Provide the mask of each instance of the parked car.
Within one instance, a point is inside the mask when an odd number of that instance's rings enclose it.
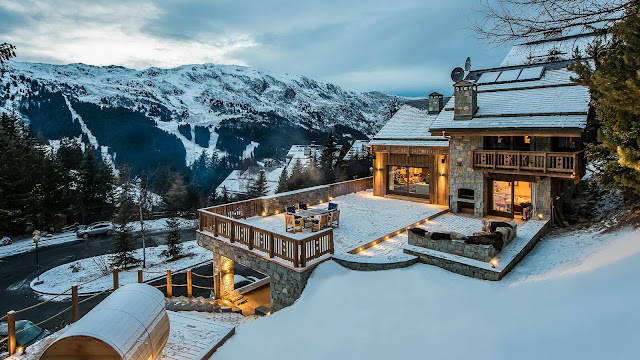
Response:
[[[234,289],[238,289],[251,284],[255,282],[255,278],[251,277],[245,277],[241,275],[234,275]]]
[[[25,348],[30,345],[35,343],[51,334],[49,330],[44,329],[36,325],[32,322],[28,320],[18,320],[15,322],[16,338],[16,346],[19,347]],[[8,323],[3,321],[0,325],[0,337],[4,338],[8,336]]]
[[[0,246],[4,246],[9,245],[13,243],[12,239],[6,236],[0,238]]]
[[[79,228],[76,232],[76,236],[86,239],[91,236],[102,235],[113,235],[113,225],[109,222],[97,222],[89,225],[83,228]]]

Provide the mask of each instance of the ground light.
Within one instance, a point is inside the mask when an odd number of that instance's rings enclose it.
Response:
[[[497,266],[498,262],[496,259],[492,259],[490,263],[491,263],[493,269],[494,268]]]
[[[542,213],[538,213],[538,216],[539,220],[542,220],[544,216]]]

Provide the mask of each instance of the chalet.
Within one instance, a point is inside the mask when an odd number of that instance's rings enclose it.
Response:
[[[547,48],[546,43],[536,42],[530,46],[526,63],[517,65],[519,54],[525,53],[522,45],[515,46],[505,60],[508,66],[472,71],[453,85],[453,96],[443,105],[443,95],[432,93],[422,108],[405,104],[375,137],[370,144],[374,157],[374,194],[380,196],[395,194],[425,198],[436,204],[448,204],[451,211],[470,213],[478,216],[493,215],[524,218],[534,215],[549,216],[585,173],[584,148],[584,134],[589,114],[589,90],[572,82],[572,72],[567,69],[573,60],[545,61],[539,54],[532,61],[533,46]],[[424,192],[425,184],[430,187],[428,196]],[[561,40],[553,39],[548,41],[555,44]]]
[[[369,140],[355,140],[350,148],[345,155],[343,159],[346,160],[362,159],[369,155],[368,144],[369,146]]]
[[[393,195],[420,198],[427,200],[435,204],[448,204],[449,187],[448,164],[449,144],[448,139],[440,134],[435,135],[430,132],[430,128],[443,108],[444,100],[443,94],[432,93],[428,99],[411,101],[402,106],[369,143],[373,156],[374,195],[379,196]]]

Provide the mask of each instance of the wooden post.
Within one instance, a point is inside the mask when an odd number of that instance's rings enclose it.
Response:
[[[275,253],[274,244],[274,238],[273,233],[269,232],[268,234],[269,250],[269,257],[272,258],[274,257],[274,251]]]
[[[214,277],[214,298],[216,299],[220,299],[220,278],[219,274],[215,274]]]
[[[73,286],[72,284],[72,322],[74,323],[78,321],[79,319],[79,313],[78,292],[78,285],[74,284]]]
[[[248,245],[249,250],[253,250],[253,245],[254,233],[253,228],[251,225],[249,228]]]
[[[7,313],[7,317],[8,339],[8,351],[9,355],[11,355],[15,354],[16,350],[16,344],[15,321],[15,311],[12,310]]]
[[[167,277],[166,281],[167,289],[167,297],[172,297],[172,283],[171,270],[169,269],[167,269]]]
[[[300,240],[301,250],[301,266],[304,267],[306,266],[306,240]]]
[[[113,273],[113,289],[116,290],[118,289],[119,283],[118,277],[119,273],[119,271],[118,267],[114,267],[112,271]]]
[[[299,267],[299,251],[298,247],[299,241],[294,241],[296,240],[292,241],[293,245],[293,260],[294,258],[293,264],[295,268]]]
[[[218,218],[219,217],[215,216],[213,218],[213,233],[214,237],[217,237],[218,235]]]
[[[331,254],[334,254],[334,246],[333,233],[333,229],[331,229],[331,231],[329,233],[329,250]]]
[[[230,242],[233,243],[235,242],[235,223],[232,221],[231,220],[229,224],[230,228]]]
[[[142,269],[138,269],[137,274],[138,279],[138,283],[142,283],[144,282],[143,279],[143,271]]]
[[[187,271],[187,295],[188,297],[192,297],[192,270],[190,269],[188,270]]]

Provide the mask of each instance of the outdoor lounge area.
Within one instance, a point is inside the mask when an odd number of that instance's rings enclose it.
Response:
[[[389,238],[426,219],[447,211],[446,206],[374,196],[373,191],[369,190],[337,197],[331,200],[340,212],[339,227],[333,228],[334,252],[339,253],[349,252],[377,240],[380,241],[387,237]],[[309,225],[301,231],[292,232],[285,229],[285,214],[276,214],[269,216],[256,216],[248,218],[242,221],[254,227],[285,235],[295,239],[303,239],[313,233]],[[323,203],[308,207],[308,211],[324,209],[328,209],[328,203]]]

